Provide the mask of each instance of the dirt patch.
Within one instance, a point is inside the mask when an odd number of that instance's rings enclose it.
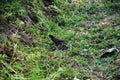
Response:
[[[13,42],[14,42],[15,39],[17,39],[26,45],[32,45],[32,39],[29,34],[24,31],[20,29],[16,26],[12,26],[2,25],[2,29],[0,31],[1,37],[6,36],[6,40],[7,39]]]
[[[33,11],[33,9],[35,5],[34,3],[29,3],[26,1],[22,1],[22,5],[23,5],[27,13],[26,16],[25,16],[21,18],[19,18],[25,22],[27,23],[25,24],[33,25],[35,22],[35,24],[39,22],[39,20],[36,15],[36,13],[37,12]]]
[[[105,26],[105,25],[109,26],[113,26],[118,25],[113,22],[114,21],[118,18],[116,17],[119,17],[119,14],[112,14],[114,15],[110,15],[106,17],[105,18],[100,20],[99,25],[101,27]]]
[[[17,45],[17,41],[19,41],[25,45],[30,46],[32,45],[32,41],[30,35],[24,31],[20,29],[16,26],[1,25],[2,27],[0,30],[0,54],[5,54],[6,56],[4,60],[9,63],[12,61],[10,60],[15,61],[20,61],[21,54],[17,51],[14,49],[18,48],[16,47]]]

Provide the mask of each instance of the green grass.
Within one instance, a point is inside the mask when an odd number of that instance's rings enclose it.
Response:
[[[98,2],[91,3],[84,0],[80,0],[80,3],[76,5],[73,1],[70,3],[64,0],[54,0],[54,5],[50,5],[49,7],[45,7],[42,1],[32,0],[28,0],[26,1],[10,1],[12,2],[3,1],[4,6],[0,6],[2,14],[0,15],[1,21],[0,30],[2,34],[0,34],[0,50],[4,50],[0,52],[0,80],[73,80],[75,77],[81,80],[85,80],[88,79],[92,80],[97,79],[103,79],[110,80],[115,78],[119,73],[119,69],[118,71],[120,59],[119,51],[120,47],[120,24],[119,26],[120,18],[120,14],[110,11],[112,3]],[[50,33],[57,37],[66,41],[67,45],[70,48],[67,50],[61,50],[52,42],[48,36]],[[108,50],[115,47],[118,50],[111,54],[116,54],[105,58],[99,58],[99,56],[103,50]],[[23,33],[25,37],[27,34],[27,40],[30,45],[20,41],[21,37],[25,39],[20,33]],[[100,22],[105,19],[107,19],[108,24],[100,25]],[[28,16],[33,22],[32,24],[27,21],[26,16]],[[11,56],[8,54],[13,54],[18,56]],[[111,16],[112,14],[112,18],[105,18]],[[54,51],[51,49],[56,48]],[[7,25],[9,29],[7,30]],[[10,40],[9,38],[10,35]]]

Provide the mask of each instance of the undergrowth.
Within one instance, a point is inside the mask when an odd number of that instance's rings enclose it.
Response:
[[[93,1],[85,0],[47,0],[27,0],[23,1],[13,0],[2,0],[0,3],[0,43],[0,80],[80,80],[97,80],[102,79],[109,80],[113,79],[118,80],[120,75],[120,53],[120,23],[119,25],[120,19],[119,11],[120,9],[118,5],[120,3],[116,1],[113,2],[112,1],[102,1],[102,2],[98,0],[97,2]],[[68,48],[67,50],[62,50],[60,46],[56,46],[52,40],[49,37],[50,34],[65,41]]]

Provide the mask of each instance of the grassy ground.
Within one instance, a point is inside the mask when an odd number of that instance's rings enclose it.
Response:
[[[120,8],[119,6],[119,2],[106,2],[83,0],[54,0],[54,2],[44,2],[40,0],[31,0],[21,1],[11,0],[9,1],[1,1],[0,12],[1,12],[0,19],[0,80],[97,80],[101,79],[110,80],[118,80],[120,75],[120,22],[120,16],[119,12]],[[68,48],[67,50],[60,50],[61,46],[56,46],[51,40],[48,35],[51,34],[55,36],[66,41]],[[48,0],[43,0],[46,1]]]

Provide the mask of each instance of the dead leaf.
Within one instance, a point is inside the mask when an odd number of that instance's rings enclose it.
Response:
[[[118,51],[117,50],[116,48],[109,48],[111,49],[103,50],[102,54],[100,54],[100,56],[101,58],[111,56],[116,54],[114,53]]]
[[[20,40],[22,42],[27,45],[30,45],[31,43],[29,35],[24,32],[19,32],[19,35],[21,35]]]
[[[34,23],[30,17],[28,16],[26,16],[25,19],[25,21],[27,25],[31,25],[34,24]]]
[[[75,76],[73,80],[81,80],[79,79],[76,77]]]

